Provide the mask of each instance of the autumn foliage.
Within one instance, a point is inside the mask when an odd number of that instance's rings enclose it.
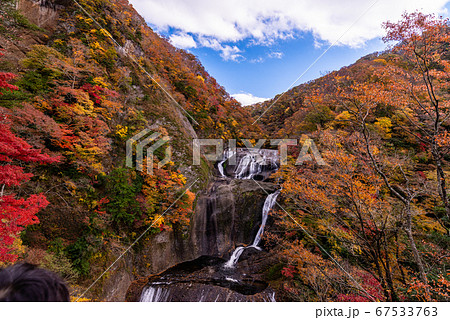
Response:
[[[10,59],[7,72],[0,73],[0,262],[14,262],[23,247],[20,257],[47,264],[56,271],[79,276],[85,280],[100,274],[116,259],[118,250],[139,239],[134,250],[139,250],[161,232],[187,237],[195,203],[195,193],[208,184],[211,172],[209,164],[191,166],[192,138],[294,138],[303,141],[307,135],[314,140],[327,166],[308,161],[300,166],[293,164],[300,151],[298,147],[289,148],[292,158],[272,178],[283,187],[279,200],[285,210],[274,210],[264,241],[280,263],[268,269],[278,298],[290,301],[448,301],[450,205],[447,188],[450,156],[449,25],[447,20],[419,13],[405,14],[399,22],[385,22],[385,41],[393,45],[388,50],[363,57],[354,64],[292,89],[274,100],[243,109],[206,71],[194,55],[175,48],[149,28],[128,2],[123,0],[78,0],[82,7],[98,21],[101,27],[75,5],[61,8],[55,30],[48,34],[27,24],[15,24],[13,11],[2,11],[0,40],[6,45],[17,42],[25,48],[21,35],[36,37],[20,62]],[[125,142],[147,128],[173,139],[168,143],[173,149],[173,161],[161,167],[156,164],[164,155],[155,153],[152,175],[125,166]],[[196,178],[200,179],[194,190],[187,189]],[[140,264],[136,269],[149,271]],[[38,250],[46,252],[36,258]]]
[[[276,212],[277,228],[269,238],[283,248],[282,255],[286,265],[281,273],[285,280],[283,285],[287,298],[292,300],[357,301],[448,301],[447,289],[450,282],[448,270],[449,199],[447,189],[449,149],[448,139],[449,117],[449,61],[448,48],[450,44],[448,20],[416,12],[411,14],[404,14],[400,22],[385,22],[386,35],[384,40],[393,45],[387,52],[373,54],[362,58],[355,64],[290,90],[261,119],[273,134],[283,138],[301,138],[306,133],[316,141],[327,166],[319,166],[313,161],[300,166],[288,165],[275,175],[283,181],[282,196],[287,213],[283,211]],[[295,158],[300,150],[294,147],[291,153]],[[262,105],[262,111],[270,105],[270,101]]]
[[[17,164],[22,163],[28,163],[49,164],[58,161],[58,159],[41,153],[40,150],[34,149],[26,142],[22,139],[14,135],[10,127],[10,123],[5,115],[1,115],[0,124],[0,184],[1,188],[0,195],[0,237],[1,241],[0,250],[0,262],[13,262],[18,256],[11,252],[15,249],[12,246],[22,230],[29,225],[38,223],[39,221],[36,215],[39,210],[46,207],[49,203],[43,193],[30,195],[27,199],[17,197],[16,194],[9,192],[10,187],[18,186],[24,182],[28,181],[34,175],[24,171],[24,167]],[[2,86],[8,88],[12,86]]]

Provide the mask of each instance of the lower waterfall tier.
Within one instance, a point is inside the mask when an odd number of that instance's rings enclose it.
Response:
[[[223,179],[214,182],[206,193],[198,197],[196,212],[192,220],[191,241],[197,257],[203,255],[216,256],[224,258],[229,258],[232,252],[236,247],[244,245],[245,246],[252,244],[259,231],[262,221],[262,214],[267,196],[279,188],[274,184],[265,182],[257,182],[250,180],[227,180]]]
[[[197,195],[197,201],[189,232],[189,237],[179,237],[171,256],[164,256],[171,261],[178,260],[183,262],[176,264],[162,272],[133,282],[127,291],[127,301],[159,302],[168,301],[275,301],[275,292],[269,284],[267,275],[271,273],[270,268],[279,263],[278,258],[271,254],[267,247],[263,237],[266,227],[270,227],[273,220],[269,215],[269,211],[274,206],[280,187],[266,179],[277,167],[276,163],[277,155],[273,150],[266,150],[260,154],[270,164],[263,164],[255,155],[244,152],[237,153],[240,165],[236,167],[244,178],[235,179],[223,176],[217,178],[210,183],[206,191]],[[153,241],[153,249],[163,245],[164,241]],[[262,174],[268,176],[255,181],[255,177]],[[225,171],[233,169],[229,163]],[[158,251],[149,249],[149,253]],[[184,261],[187,257],[192,260]]]
[[[146,284],[142,286],[136,286],[136,291],[130,291],[127,298],[128,301],[154,302],[182,302],[189,301],[193,302],[198,301],[236,302],[241,301],[274,301],[275,292],[269,288],[267,282],[248,275],[224,269],[223,266],[225,260],[219,258],[203,256],[195,260],[184,262],[169,269],[159,275],[151,276]]]

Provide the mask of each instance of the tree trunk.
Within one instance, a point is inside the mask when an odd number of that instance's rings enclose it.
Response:
[[[446,180],[444,172],[442,167],[441,158],[438,150],[436,150],[436,146],[433,146],[433,150],[432,154],[436,165],[436,172],[437,176],[436,178],[438,186],[438,190],[446,212],[446,218],[444,222],[444,226],[446,227],[448,235],[450,235],[450,204],[448,198],[446,187]]]
[[[406,220],[405,231],[408,237],[410,244],[411,249],[416,263],[419,270],[419,276],[421,280],[425,286],[426,296],[426,300],[429,301],[430,299],[430,295],[428,287],[428,281],[426,275],[425,269],[419,252],[416,246],[412,231],[412,217],[410,205],[407,205],[406,210]]]

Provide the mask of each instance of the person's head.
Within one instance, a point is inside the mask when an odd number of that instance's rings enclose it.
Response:
[[[37,267],[31,264],[25,263],[21,263],[6,268],[0,271],[0,302],[26,302],[30,301],[45,302],[61,302],[70,301],[69,292],[66,285],[62,279],[52,272]]]

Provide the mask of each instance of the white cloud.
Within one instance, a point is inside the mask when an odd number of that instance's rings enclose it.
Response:
[[[240,93],[238,94],[233,94],[232,97],[234,98],[244,106],[250,105],[268,100],[268,98],[265,98],[257,97],[250,93]]]
[[[270,58],[281,59],[283,56],[283,52],[272,52],[268,54],[269,59]]]
[[[131,0],[136,9],[144,16],[147,21],[161,30],[166,30],[170,27],[183,33],[214,39],[220,43],[235,42],[241,40],[249,40],[253,43],[270,44],[279,39],[291,37],[299,32],[312,32],[317,42],[333,43],[344,33],[338,44],[354,47],[363,45],[365,41],[384,35],[380,24],[387,20],[398,20],[404,11],[412,12],[416,9],[426,13],[445,13],[444,6],[447,0],[379,0],[358,20],[361,15],[373,4],[375,0],[274,0],[270,1],[252,0],[189,0]],[[219,49],[225,56],[229,55],[231,60],[238,52],[233,45]]]
[[[260,57],[256,58],[249,60],[250,63],[262,63],[264,62],[264,58]]]
[[[205,47],[212,48],[213,50],[220,51],[220,56],[226,61],[230,60],[233,61],[240,61],[244,59],[246,59],[240,54],[239,54],[241,51],[237,46],[223,45],[216,39],[211,38],[201,37],[199,40],[201,45]]]
[[[171,44],[178,48],[185,49],[194,48],[198,47],[195,41],[191,35],[184,33],[178,33],[170,36],[170,40]]]

